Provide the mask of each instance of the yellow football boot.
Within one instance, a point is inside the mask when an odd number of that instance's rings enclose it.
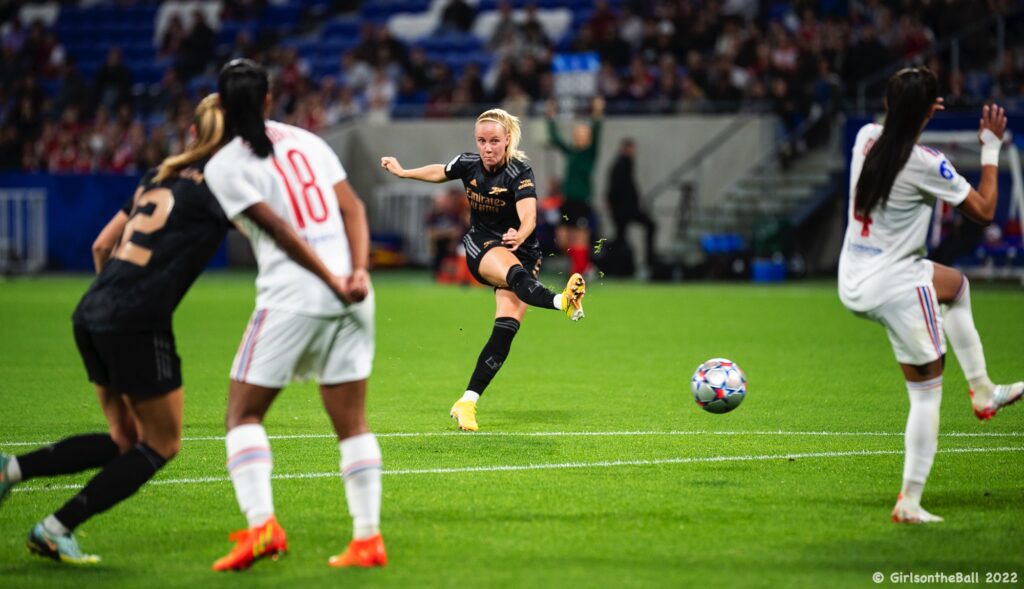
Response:
[[[460,400],[453,405],[450,412],[450,416],[456,420],[460,429],[466,431],[478,431],[479,427],[476,418],[476,402],[472,401],[466,401]]]
[[[575,272],[569,279],[563,293],[563,309],[569,319],[577,321],[585,317],[582,305],[582,300],[585,295],[586,289],[585,281],[581,274]]]

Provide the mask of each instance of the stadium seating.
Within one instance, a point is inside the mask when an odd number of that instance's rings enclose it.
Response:
[[[425,49],[429,58],[443,63],[457,73],[470,63],[487,68],[494,59],[484,51],[484,46],[498,20],[498,0],[484,0],[479,3],[477,20],[472,34],[452,34],[433,36],[446,0],[379,0],[365,3],[358,14],[331,19],[313,35],[299,37],[290,35],[305,8],[324,2],[294,1],[283,4],[268,4],[258,18],[250,20],[226,20],[217,27],[218,49],[228,49],[243,30],[255,38],[263,34],[273,33],[281,37],[283,46],[296,48],[300,57],[309,62],[313,74],[319,76],[337,74],[339,55],[357,46],[361,23],[387,25],[396,38],[411,41]],[[170,63],[158,56],[159,37],[162,7],[151,5],[117,7],[101,5],[63,7],[54,30],[69,55],[75,57],[79,70],[89,79],[102,67],[110,49],[116,45],[122,50],[125,64],[132,73],[135,83],[149,84],[157,82]],[[545,30],[563,48],[591,15],[592,2],[581,0],[544,0],[534,3],[540,11]],[[516,0],[510,3],[516,9],[522,10],[529,2]]]

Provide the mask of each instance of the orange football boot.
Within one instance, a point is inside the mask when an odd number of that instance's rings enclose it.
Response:
[[[237,542],[229,554],[217,560],[213,565],[214,571],[244,570],[249,568],[258,560],[269,556],[275,560],[281,555],[287,552],[287,541],[285,532],[277,522],[276,517],[272,517],[259,527],[236,531],[229,536],[229,541]]]
[[[346,550],[341,554],[330,558],[328,564],[332,567],[367,567],[384,566],[388,563],[382,536],[379,534],[363,540],[352,540]]]

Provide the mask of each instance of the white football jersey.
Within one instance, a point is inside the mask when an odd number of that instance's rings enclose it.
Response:
[[[907,162],[897,175],[885,205],[879,205],[864,218],[854,211],[855,191],[867,153],[882,133],[882,126],[870,123],[859,129],[853,149],[849,193],[849,220],[839,261],[839,295],[845,306],[854,311],[867,311],[875,308],[890,298],[895,291],[911,287],[931,284],[931,266],[921,262],[926,254],[926,240],[934,204],[938,198],[954,206],[963,203],[972,188],[941,152],[919,145],[914,147]]]
[[[301,237],[313,248],[330,271],[343,277],[351,274],[351,254],[334,187],[337,183],[346,179],[346,173],[334,152],[321,138],[303,129],[272,121],[266,121],[267,133],[274,146],[274,153],[268,158],[258,158],[241,138],[236,137],[219,151],[205,166],[206,182],[228,216],[250,240],[258,265],[256,307],[262,309],[281,309],[312,316],[329,316],[343,313],[344,307],[338,298],[321,280],[289,258],[263,230],[241,213],[254,204],[264,202],[278,215],[289,222]]]

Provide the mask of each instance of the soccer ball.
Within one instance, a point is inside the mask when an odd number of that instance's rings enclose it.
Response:
[[[746,379],[741,369],[732,361],[722,358],[713,358],[700,365],[696,370],[691,381],[691,387],[694,399],[699,406],[709,412],[718,414],[730,412],[741,404],[746,394]]]

